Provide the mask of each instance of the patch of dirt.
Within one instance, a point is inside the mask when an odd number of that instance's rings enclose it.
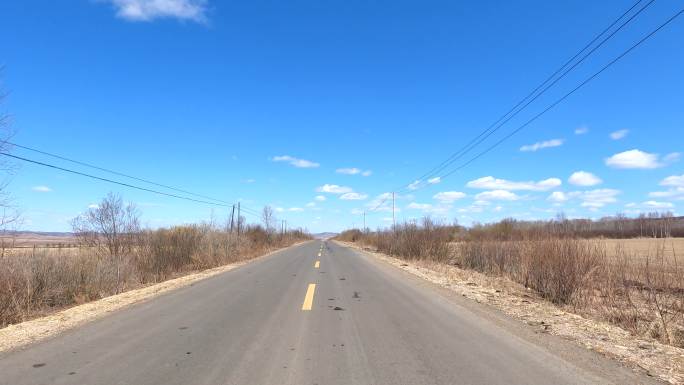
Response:
[[[643,370],[649,375],[672,384],[684,384],[684,349],[663,344],[653,340],[644,340],[631,335],[628,331],[608,323],[586,318],[572,312],[569,307],[559,307],[539,297],[533,292],[514,282],[504,278],[487,276],[480,273],[430,261],[412,261],[410,266],[402,260],[369,250],[350,243],[337,241],[341,244],[360,250],[369,255],[403,270],[453,291],[468,299],[491,306],[535,328],[536,332],[553,334],[620,361],[637,370]]]
[[[0,330],[0,353],[21,347],[56,335],[66,330],[71,329],[104,316],[107,314],[133,304],[141,302],[175,289],[191,285],[198,281],[229,271],[256,260],[273,254],[284,249],[279,249],[249,260],[206,270],[126,292],[66,309],[47,316],[8,326]],[[296,246],[304,242],[292,244],[290,247]]]

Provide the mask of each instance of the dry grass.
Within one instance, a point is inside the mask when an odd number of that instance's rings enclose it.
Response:
[[[18,232],[20,233],[8,234],[4,234],[0,235],[0,247],[7,249],[16,248],[31,248],[36,247],[41,248],[78,247],[77,240],[74,236],[68,235],[55,235],[24,232]]]
[[[366,233],[352,231],[341,234],[337,239],[371,246],[378,251],[410,261],[430,261],[477,271],[491,276],[509,279],[535,291],[543,298],[557,305],[570,307],[577,313],[613,323],[640,337],[649,338],[678,347],[684,347],[684,264],[677,252],[678,247],[684,248],[684,239],[632,239],[626,240],[576,239],[571,232],[567,234],[535,228],[531,231],[514,227],[514,222],[506,221],[483,228],[467,230],[453,226],[437,226],[426,220],[422,226],[411,224],[399,226],[393,231]]]
[[[267,234],[260,226],[248,227],[238,239],[237,234],[220,231],[207,225],[178,227],[140,233],[135,235],[134,245],[124,254],[113,256],[99,253],[92,247],[68,248],[37,248],[4,250],[0,260],[0,327],[20,322],[73,305],[84,303],[193,272],[234,263],[249,259],[275,248],[283,247],[308,238],[306,234],[295,231],[282,235]]]
[[[53,336],[64,331],[101,317],[111,312],[139,302],[145,301],[158,295],[228,271],[236,268],[247,262],[243,261],[184,275],[183,276],[111,296],[56,312],[44,317],[37,318],[0,329],[0,352],[11,350],[39,340]]]
[[[677,251],[684,251],[684,238],[635,238],[631,239],[600,239],[605,244],[608,257],[620,257],[627,253],[631,256],[638,257],[653,255],[659,252],[663,252],[666,258],[677,257],[678,261],[684,263],[684,252],[677,255]]]
[[[405,271],[454,291],[465,298],[494,307],[527,324],[537,333],[549,333],[579,344],[587,348],[612,357],[638,370],[672,384],[684,384],[684,350],[655,341],[642,339],[625,329],[597,318],[580,316],[572,305],[556,305],[544,299],[522,285],[502,276],[481,273],[470,269],[463,269],[451,264],[442,263],[427,259],[418,259],[408,262],[404,259],[394,258],[384,254],[370,251],[368,247],[363,247],[364,252]]]

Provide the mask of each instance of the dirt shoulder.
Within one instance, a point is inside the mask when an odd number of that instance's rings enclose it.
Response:
[[[0,352],[11,350],[51,337],[68,330],[105,316],[110,313],[128,306],[151,299],[157,296],[182,287],[188,286],[196,282],[234,269],[288,248],[297,246],[308,241],[296,243],[288,247],[272,251],[255,258],[194,273],[141,288],[128,291],[115,295],[69,308],[49,315],[24,322],[8,326],[0,330]]]
[[[633,336],[628,332],[614,325],[586,318],[571,312],[572,308],[566,307],[562,308],[540,298],[531,291],[516,283],[504,278],[492,277],[473,271],[466,270],[453,266],[427,261],[413,261],[409,262],[364,248],[352,243],[335,241],[341,244],[357,249],[384,262],[457,293],[463,297],[495,308],[507,315],[526,323],[540,333],[549,333],[574,342],[586,348],[617,360],[634,369],[672,384],[684,384],[684,349],[662,344],[656,341],[640,339]]]

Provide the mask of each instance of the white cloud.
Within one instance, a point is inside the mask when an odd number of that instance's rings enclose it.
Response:
[[[363,200],[367,199],[368,195],[354,192],[348,192],[340,196],[340,199],[345,200]]]
[[[364,213],[364,211],[358,208],[355,208],[351,210],[351,214],[356,215],[360,215]]]
[[[326,197],[322,195],[317,195],[314,199],[317,201],[321,202],[326,200]]]
[[[609,135],[612,140],[619,140],[625,137],[626,137],[629,132],[629,130],[625,129],[620,129],[622,130],[615,131],[611,133]]]
[[[658,191],[649,193],[649,197],[656,198],[676,200],[684,200],[684,187],[675,187],[669,189],[666,191]]]
[[[480,213],[484,211],[483,207],[474,205],[473,205],[462,208],[459,208],[457,211],[460,213]]]
[[[406,206],[409,209],[420,210],[427,214],[442,215],[446,215],[452,208],[452,206],[448,204],[442,204],[434,205],[427,203],[417,203],[413,202]]]
[[[626,151],[622,152],[605,159],[606,165],[616,168],[625,169],[653,169],[666,166],[666,165],[679,159],[679,153],[672,153],[667,155],[661,160],[659,154],[649,153],[636,149]]]
[[[550,178],[536,182],[533,181],[517,182],[500,179],[496,179],[491,176],[487,176],[468,182],[466,187],[482,189],[505,190],[519,190],[542,191],[546,191],[559,186],[562,184],[561,180],[557,178]]]
[[[378,195],[372,200],[366,204],[366,207],[375,211],[382,212],[392,212],[392,192],[387,192]],[[399,195],[395,195],[395,200],[412,199],[412,195]],[[399,212],[400,210],[397,204],[395,208],[395,212]]]
[[[53,190],[47,186],[41,185],[40,186],[36,186],[32,188],[33,191],[38,192],[50,192]]]
[[[410,190],[414,190],[418,189],[419,186],[421,182],[420,180],[417,180],[407,186],[408,189]]]
[[[297,158],[287,155],[280,156],[276,156],[272,158],[272,161],[277,162],[286,162],[295,167],[300,168],[316,168],[320,166],[320,164],[312,161]]]
[[[514,201],[520,199],[518,195],[509,191],[503,190],[495,190],[491,191],[486,191],[478,194],[474,197],[478,200],[484,200],[488,201],[491,200],[495,200]]]
[[[675,206],[672,203],[668,202],[662,202],[650,200],[650,201],[643,202],[643,205],[650,208],[660,209],[667,208],[671,208]]]
[[[247,183],[248,183],[248,184],[256,182],[256,180],[254,179],[247,179],[242,182]]]
[[[570,199],[564,192],[559,191],[555,191],[551,193],[547,199],[549,201],[560,203],[565,202]]]
[[[428,210],[432,209],[433,206],[430,204],[424,204],[412,202],[406,207],[409,209]]]
[[[438,177],[431,178],[427,180],[427,183],[432,185],[437,184],[441,182],[441,177],[438,176]]]
[[[355,175],[361,173],[361,170],[357,168],[338,168],[336,171],[336,173],[344,174],[349,175]]]
[[[315,207],[316,205],[316,203],[314,202],[309,202],[304,206],[309,207]]]
[[[588,133],[589,131],[588,127],[584,126],[583,126],[575,129],[574,133],[577,135],[582,135]]]
[[[274,211],[275,210],[277,212],[300,212],[304,211],[304,209],[299,207],[281,208],[283,207],[275,207]]]
[[[456,200],[464,198],[466,194],[461,192],[455,191],[448,191],[444,192],[440,192],[434,195],[433,198],[443,203],[448,203],[453,202]]]
[[[660,185],[665,186],[680,187],[684,187],[684,174],[682,175],[677,175],[669,176],[664,179],[660,182]]]
[[[88,208],[93,209],[98,209],[99,207],[99,205],[97,204],[92,204],[88,205]]]
[[[564,139],[553,139],[544,141],[520,147],[520,151],[527,152],[534,152],[540,150],[540,149],[556,147],[560,146],[564,143]]]
[[[322,186],[320,186],[316,188],[317,193],[318,192],[326,193],[339,194],[343,194],[353,192],[353,190],[349,187],[336,185],[334,184],[325,184]]]
[[[597,190],[585,191],[578,195],[583,202],[581,204],[582,207],[593,208],[599,208],[605,206],[606,204],[613,203],[617,201],[616,197],[622,192],[614,189],[595,189]]]
[[[116,15],[121,18],[130,21],[150,21],[161,18],[174,18],[182,20],[187,20],[202,23],[206,22],[207,0],[106,0],[116,8]]]
[[[595,175],[589,172],[583,171],[576,171],[569,177],[568,182],[574,185],[581,186],[593,186],[602,183],[601,179]]]
[[[340,168],[336,170],[336,173],[348,175],[355,175],[359,174],[363,176],[369,176],[373,173],[372,172],[371,170],[363,170],[353,167],[355,168]]]

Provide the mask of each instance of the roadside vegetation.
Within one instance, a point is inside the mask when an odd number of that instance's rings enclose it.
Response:
[[[438,224],[426,217],[421,223],[411,222],[398,225],[393,229],[372,232],[355,229],[343,232],[335,239],[355,243],[408,261],[425,260],[449,265],[511,280],[535,292],[544,299],[583,315],[615,324],[637,336],[651,338],[673,346],[684,347],[684,259],[677,254],[676,245],[680,239],[670,237],[684,235],[684,218],[676,218],[669,214],[650,214],[638,218],[612,217],[598,221],[584,220],[568,220],[562,217],[546,222],[527,222],[508,219],[496,223],[465,228],[457,225]]]
[[[77,242],[66,247],[2,248],[0,252],[0,327],[20,322],[73,305],[87,302],[198,271],[251,259],[274,249],[284,247],[311,237],[301,230],[276,231],[272,224],[274,220],[271,209],[267,207],[263,212],[268,214],[264,224],[247,224],[244,216],[232,224],[220,225],[212,221],[204,223],[156,229],[143,229],[140,224],[140,211],[132,204],[126,204],[119,196],[110,194],[97,205],[71,222]]]

